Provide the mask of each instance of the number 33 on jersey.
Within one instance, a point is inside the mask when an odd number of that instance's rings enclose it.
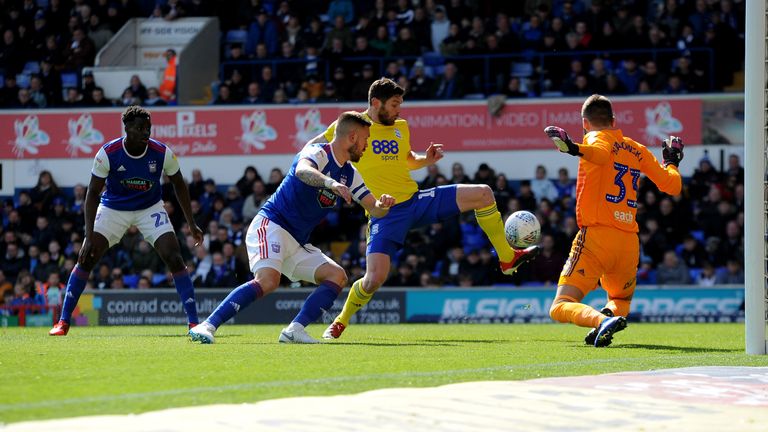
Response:
[[[582,158],[579,163],[579,172],[577,180],[577,222],[580,227],[600,225],[613,227],[627,232],[638,232],[638,226],[635,219],[637,208],[637,193],[640,176],[644,173],[663,191],[670,193],[678,193],[669,189],[675,184],[679,174],[675,168],[666,169],[660,165],[654,155],[646,147],[623,135],[621,131],[617,129],[588,133],[584,138],[584,144],[598,146],[609,152],[610,156],[605,163],[594,163]]]

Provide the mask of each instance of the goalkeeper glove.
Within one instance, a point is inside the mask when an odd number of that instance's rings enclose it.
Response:
[[[567,153],[574,156],[583,156],[579,149],[579,145],[573,142],[568,135],[566,131],[559,127],[555,126],[547,126],[544,131],[562,153]]]
[[[681,138],[673,136],[671,136],[667,139],[663,140],[662,146],[663,164],[665,168],[670,164],[674,165],[677,167],[683,158],[683,150],[684,146]]]

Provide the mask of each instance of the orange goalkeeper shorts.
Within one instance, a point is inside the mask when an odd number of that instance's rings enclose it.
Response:
[[[609,298],[626,298],[633,295],[636,284],[636,277],[639,260],[639,240],[637,234],[619,230],[612,227],[592,226],[582,228],[574,238],[569,256],[561,273],[558,285],[569,285],[579,288],[585,296],[597,287],[598,281],[607,292]]]

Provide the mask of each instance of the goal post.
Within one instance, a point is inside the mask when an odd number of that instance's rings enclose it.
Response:
[[[746,14],[745,99],[745,156],[744,160],[745,172],[745,263],[745,307],[746,353],[751,354],[766,354],[768,347],[768,286],[767,282],[768,246],[766,231],[766,220],[768,208],[768,196],[766,196],[766,159],[768,155],[768,145],[766,141],[768,126],[768,105],[766,105],[768,89],[768,63],[766,21],[768,17],[767,0],[749,2],[749,9]]]

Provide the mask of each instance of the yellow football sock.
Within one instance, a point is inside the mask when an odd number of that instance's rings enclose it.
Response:
[[[490,206],[475,210],[475,215],[479,225],[486,234],[497,253],[499,260],[503,262],[511,262],[514,258],[514,253],[506,238],[504,230],[504,226],[499,212],[495,203]]]
[[[626,317],[630,310],[630,301],[622,299],[610,299],[606,305],[607,308],[611,310],[614,314],[614,316],[622,316]]]
[[[368,303],[373,294],[369,294],[364,291],[362,287],[362,278],[353,283],[341,313],[335,320],[335,321],[343,323],[345,327],[349,325],[349,322],[352,316]]]
[[[585,304],[573,301],[561,302],[557,303],[558,299],[564,299],[573,300],[572,298],[564,296],[558,296],[550,309],[550,315],[552,319],[559,322],[572,323],[582,327],[595,328],[599,326],[601,321],[607,317],[593,308]]]

